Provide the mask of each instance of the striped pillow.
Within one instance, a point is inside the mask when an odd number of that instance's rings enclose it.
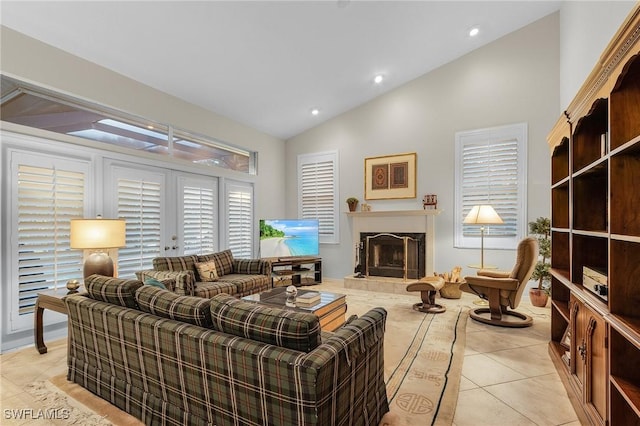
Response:
[[[139,288],[135,294],[140,310],[155,315],[204,327],[211,327],[210,304],[210,300],[194,296],[178,295],[173,292],[156,287],[146,285]]]
[[[288,310],[270,307],[240,300],[226,294],[220,294],[215,296],[210,300],[211,316],[213,324],[212,328],[218,331],[282,347],[304,352],[313,351],[321,342],[319,319],[316,315]]]
[[[138,307],[135,296],[136,290],[144,284],[138,280],[128,280],[94,274],[84,279],[85,286],[90,298],[101,301],[114,304],[125,307],[137,309]]]

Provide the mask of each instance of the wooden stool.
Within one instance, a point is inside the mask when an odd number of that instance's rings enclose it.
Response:
[[[441,277],[432,276],[434,277],[424,277],[418,282],[408,285],[406,289],[408,291],[420,291],[422,302],[413,305],[413,309],[425,313],[440,313],[445,312],[446,308],[441,305],[435,303],[436,292],[444,286],[444,279]]]

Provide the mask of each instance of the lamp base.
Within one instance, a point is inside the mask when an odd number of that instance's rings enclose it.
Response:
[[[110,277],[114,277],[114,267],[112,259],[104,252],[92,252],[86,259],[84,265],[83,272],[84,278],[85,278],[91,275],[96,274]]]

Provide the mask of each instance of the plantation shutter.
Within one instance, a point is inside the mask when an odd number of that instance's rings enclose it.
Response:
[[[152,268],[152,258],[160,256],[161,251],[162,223],[162,191],[163,181],[159,179],[153,179],[117,178],[117,217],[126,220],[126,247],[119,249],[118,256],[118,276],[125,277],[132,277],[136,271]]]
[[[13,190],[12,229],[17,231],[11,236],[12,282],[18,282],[18,286],[12,289],[12,329],[16,330],[33,323],[30,316],[26,323],[23,318],[33,311],[38,292],[49,291],[65,294],[67,281],[71,279],[82,279],[83,251],[70,249],[70,219],[84,217],[87,188],[88,163],[80,161],[71,161],[63,158],[19,152],[12,152],[11,168],[16,184]]]
[[[485,236],[515,236],[517,232],[518,206],[518,140],[510,138],[503,140],[489,140],[479,143],[470,143],[463,146],[462,213],[463,219],[475,205],[491,204],[505,223],[499,226],[485,226]],[[480,225],[463,224],[463,234],[468,235],[480,235]]]
[[[182,216],[179,225],[182,226],[183,254],[187,255],[192,254],[204,254],[217,251],[217,187],[215,182],[206,183],[197,181],[192,179],[181,180],[182,196],[182,208],[180,213]]]
[[[490,248],[515,248],[518,242],[526,233],[526,123],[495,128],[456,133],[456,247],[474,247],[479,241],[481,225],[463,224],[464,218],[475,205],[491,204],[505,224],[484,226],[486,245]]]
[[[251,184],[231,183],[227,183],[226,188],[228,228],[227,229],[227,243],[235,258],[253,258],[253,188]]]
[[[298,180],[299,218],[306,219],[319,219],[319,237],[321,243],[337,243],[339,238],[337,214],[338,210],[337,203],[337,152],[300,155],[298,159]]]

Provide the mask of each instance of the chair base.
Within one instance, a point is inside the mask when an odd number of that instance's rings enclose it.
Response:
[[[489,325],[514,328],[524,328],[532,325],[533,321],[532,317],[529,316],[516,311],[502,310],[501,314],[499,318],[488,316],[483,314],[491,314],[491,310],[488,308],[477,308],[470,311],[470,317],[475,320]],[[517,317],[519,320],[512,321],[504,319],[503,316]]]
[[[446,309],[444,306],[437,304],[433,304],[417,303],[413,305],[413,309],[424,313],[442,313],[446,311]]]

